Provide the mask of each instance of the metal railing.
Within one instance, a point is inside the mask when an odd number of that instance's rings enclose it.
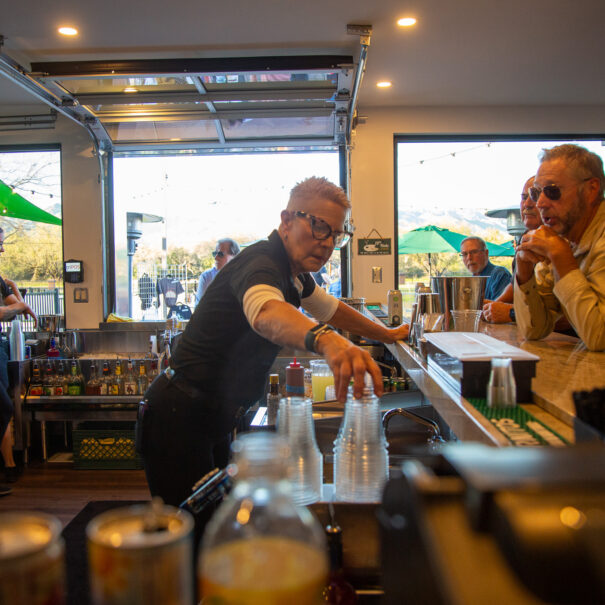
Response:
[[[37,316],[44,315],[64,315],[64,296],[62,288],[34,288],[28,288],[24,298],[25,302],[29,305]],[[34,325],[33,318],[21,316],[19,318],[22,323],[22,327],[24,331],[34,331]],[[10,329],[11,321],[0,322],[3,332],[7,332]]]

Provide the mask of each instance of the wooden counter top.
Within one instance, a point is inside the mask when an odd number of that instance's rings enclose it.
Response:
[[[522,341],[515,324],[489,324],[481,321],[480,331],[539,356],[535,377],[532,381],[533,403],[523,404],[524,408],[557,432],[570,442],[575,442],[573,427],[575,414],[571,392],[605,387],[605,353],[589,352],[578,339],[554,333],[541,341]],[[423,357],[405,342],[401,341],[393,345],[386,345],[459,439],[477,441],[494,446],[509,446],[508,440],[496,429],[463,397],[430,371]]]

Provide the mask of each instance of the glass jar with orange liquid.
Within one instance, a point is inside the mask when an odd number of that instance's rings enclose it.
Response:
[[[237,472],[233,489],[218,509],[208,525],[202,542],[198,566],[198,582],[202,604],[219,603],[226,605],[318,605],[323,602],[322,592],[329,572],[329,565],[324,533],[318,521],[308,509],[294,504],[288,479],[289,449],[282,437],[270,432],[254,432],[239,436],[232,446]]]

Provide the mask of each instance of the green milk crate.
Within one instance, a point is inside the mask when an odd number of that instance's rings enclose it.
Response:
[[[143,468],[143,463],[139,454],[135,450],[135,431],[133,423],[101,423],[87,422],[81,424],[78,428],[73,430],[72,436],[73,440],[73,460],[75,469],[102,469],[106,470],[119,469],[126,469],[135,470]]]

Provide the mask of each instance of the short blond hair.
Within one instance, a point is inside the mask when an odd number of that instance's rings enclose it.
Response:
[[[297,202],[317,198],[324,198],[340,205],[348,210],[351,208],[351,204],[343,189],[327,179],[323,177],[310,177],[300,182],[291,190],[288,205],[289,210],[296,206]]]

